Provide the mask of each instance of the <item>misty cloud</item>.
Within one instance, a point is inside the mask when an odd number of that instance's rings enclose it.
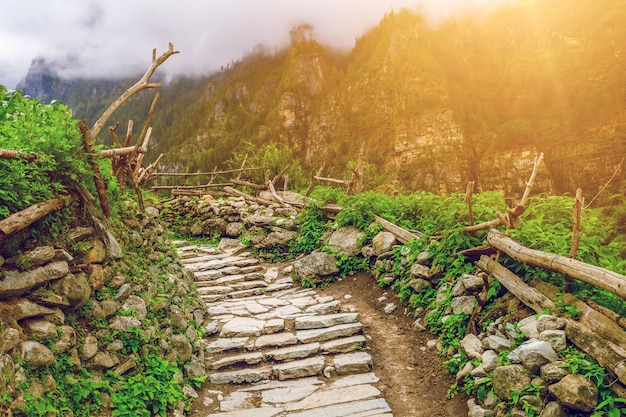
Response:
[[[163,0],[32,0],[24,1],[0,0],[4,20],[0,28],[0,83],[12,88],[25,76],[32,60],[37,56],[57,65],[60,75],[70,77],[115,77],[143,72],[150,63],[153,47],[160,54],[166,50],[169,41],[182,53],[172,57],[162,69],[169,75],[185,74],[192,75],[209,73],[253,50],[256,45],[262,44],[271,49],[285,46],[288,42],[290,29],[302,23],[311,24],[318,40],[322,43],[345,49],[351,48],[358,37],[377,24],[388,11],[406,8],[440,19],[472,7],[484,7],[500,3],[500,0],[321,0],[314,1],[294,0],[178,0],[174,2]]]

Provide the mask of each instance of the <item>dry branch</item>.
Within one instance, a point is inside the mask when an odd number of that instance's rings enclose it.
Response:
[[[316,185],[317,181],[316,177],[320,177],[325,167],[326,162],[323,162],[323,163],[318,170],[316,174],[312,175],[311,182],[305,193],[305,196],[308,197],[311,193]]]
[[[110,105],[96,122],[89,132],[92,139],[95,139],[104,125],[113,113],[129,98],[135,94],[145,89],[162,87],[162,83],[149,83],[151,77],[159,66],[172,55],[179,53],[178,51],[174,51],[172,43],[169,43],[167,52],[163,53],[160,57],[156,58],[156,49],[153,49],[152,64],[140,80],[134,85],[127,90],[116,100]]]
[[[171,176],[174,177],[180,176],[184,177],[201,176],[206,176],[218,174],[223,174],[248,171],[257,170],[261,168],[248,167],[250,168],[245,168],[226,170],[208,172],[186,173],[168,173],[164,172],[151,174],[151,177]],[[262,186],[264,190],[267,187]]]
[[[102,158],[111,158],[119,156],[128,155],[135,153],[135,152],[143,154],[147,153],[147,148],[141,147],[136,151],[134,146],[126,147],[118,148],[103,150],[99,153]]]
[[[253,183],[243,180],[234,179],[230,181],[235,185],[245,186],[246,187],[259,190],[266,190],[268,186],[264,185],[261,185]]]
[[[471,233],[500,226],[501,225],[505,225],[509,228],[514,227],[518,217],[521,216],[528,206],[528,200],[540,165],[545,154],[541,153],[535,159],[534,166],[521,199],[518,205],[507,212],[506,216],[498,212],[498,218],[493,220],[476,225],[469,226],[464,228],[466,232]]]
[[[590,265],[580,261],[563,256],[540,251],[528,248],[513,239],[492,228],[487,237],[487,243],[491,246],[505,253],[515,260],[533,266],[540,267],[557,272],[596,286],[626,299],[626,276],[596,266]]]

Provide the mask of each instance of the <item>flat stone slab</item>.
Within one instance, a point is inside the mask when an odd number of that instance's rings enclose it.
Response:
[[[206,352],[212,354],[224,352],[235,349],[241,349],[245,347],[248,342],[249,338],[247,337],[240,338],[220,338],[215,341],[210,343],[206,345]]]
[[[206,281],[211,281],[221,277],[224,275],[221,271],[217,270],[207,270],[209,271],[204,271],[195,273],[195,278],[197,281],[208,280]]]
[[[268,297],[261,299],[257,300],[258,303],[265,306],[272,307],[277,307],[289,305],[290,303],[284,300],[272,297]]]
[[[309,385],[298,385],[268,390],[262,392],[262,400],[264,403],[275,404],[281,404],[299,401],[307,397],[319,389],[319,385],[307,384]]]
[[[331,405],[358,401],[380,396],[380,391],[376,388],[370,385],[358,385],[354,386],[340,387],[316,392],[305,398],[295,403],[286,404],[285,409],[288,411],[303,410],[323,407]]]
[[[345,376],[335,381],[331,384],[331,387],[342,387],[356,385],[369,384],[373,384],[378,383],[379,379],[375,374],[370,372],[371,373],[365,373]]]
[[[285,328],[285,324],[284,319],[280,318],[275,318],[277,319],[271,319],[267,321],[263,331],[267,334],[275,333],[281,331]]]
[[[360,417],[382,415],[386,413],[391,413],[391,409],[384,399],[378,398],[379,399],[374,399],[347,403],[325,407],[312,409],[288,414],[288,417]]]
[[[259,314],[264,313],[269,311],[269,309],[255,302],[251,302],[244,305],[245,309],[247,309],[250,313],[255,314]],[[267,333],[267,329],[265,329],[266,334]],[[267,328],[267,323],[266,326]]]
[[[320,344],[316,342],[312,343],[272,350],[265,353],[268,360],[273,359],[277,361],[280,361],[292,359],[301,359],[316,354],[320,348]]]
[[[232,262],[231,264],[237,267],[244,267],[251,266],[259,264],[259,260],[255,258],[243,258],[245,259],[240,259]]]
[[[255,288],[260,288],[267,287],[268,284],[263,281],[257,280],[253,280],[255,281],[245,281],[232,284],[232,288],[236,290],[247,290]]]
[[[307,317],[299,317],[295,319],[295,330],[316,329],[325,328],[341,324],[354,323],[359,320],[359,313],[338,313],[339,314],[309,316]]]
[[[338,375],[357,373],[365,373],[371,371],[372,363],[371,355],[366,352],[358,352],[354,353],[336,355],[333,359],[334,366]]]
[[[367,339],[362,335],[357,335],[350,337],[337,339],[323,343],[321,346],[322,351],[329,353],[348,353],[359,349],[363,347]]]
[[[261,408],[248,409],[226,412],[212,413],[207,415],[206,417],[273,417],[279,415],[283,410],[279,408],[269,407],[263,407]]]
[[[305,309],[305,312],[315,314],[322,314],[320,315],[338,313],[341,308],[341,303],[338,299],[333,301],[325,302],[320,301],[319,300],[320,304],[314,305],[309,307]]]
[[[280,388],[301,386],[304,385],[324,385],[324,382],[320,381],[317,377],[307,377],[302,379],[294,380],[288,380],[282,381],[278,380],[264,381],[258,382],[240,389],[239,391],[245,392],[254,391],[260,391]]]
[[[269,285],[266,289],[267,292],[275,292],[291,288],[294,285],[291,283],[284,283],[280,284],[277,283]]]
[[[225,323],[221,330],[220,337],[237,337],[260,336],[263,332],[266,321],[247,317],[236,317]]]
[[[204,295],[210,295],[225,294],[229,293],[233,291],[233,287],[227,286],[198,286],[197,291],[199,294]]]
[[[262,275],[258,273],[249,273],[251,274],[246,274],[226,275],[222,277],[215,280],[216,284],[221,285],[226,284],[228,285],[244,281],[250,281],[259,279]]]
[[[310,358],[286,363],[273,366],[273,374],[281,380],[299,378],[317,375],[321,373],[325,366],[325,357],[320,356]]]
[[[219,271],[224,275],[247,274],[239,267],[235,266],[227,266],[225,267],[220,269]],[[248,271],[251,272],[255,272],[253,271]]]
[[[212,255],[199,255],[201,256],[196,255],[195,257],[188,257],[184,259],[180,260],[183,265],[210,261],[226,258],[230,255],[224,254],[214,254]]]
[[[264,335],[257,338],[255,342],[255,348],[261,348],[269,346],[279,346],[277,347],[292,345],[298,343],[298,340],[294,334],[287,332],[282,333],[277,333]]]
[[[291,304],[296,306],[300,308],[304,308],[310,306],[318,304],[318,303],[315,299],[310,296],[301,296],[296,298],[292,298],[289,300]]]
[[[236,291],[233,292],[228,294],[229,297],[234,298],[246,298],[252,296],[264,294],[265,290],[266,289],[262,287],[260,288],[256,288],[244,290]]]
[[[211,364],[211,369],[216,370],[232,365],[239,364],[247,364],[251,365],[259,363],[263,361],[264,357],[263,353],[259,352],[255,352],[239,355],[231,356],[217,360]]]
[[[269,379],[271,375],[270,369],[246,369],[234,371],[209,374],[209,379],[212,384],[232,384],[251,383]]]
[[[296,331],[296,336],[301,343],[321,342],[343,337],[351,336],[361,331],[362,327],[362,323],[350,323],[348,324],[343,324],[321,329],[302,330]]]

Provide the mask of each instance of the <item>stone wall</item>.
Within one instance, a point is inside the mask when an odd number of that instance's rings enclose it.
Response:
[[[158,209],[148,208],[145,214],[136,212],[117,233],[124,251],[120,253],[115,241],[109,241],[108,247],[94,227],[87,225],[70,230],[71,250],[26,240],[20,244],[24,250],[17,256],[8,257],[8,248],[3,248],[0,258],[0,392],[9,393],[13,402],[0,404],[0,414],[8,415],[26,406],[27,393],[37,398],[54,393],[62,375],[50,375],[49,370],[68,359],[73,369],[62,370],[78,374],[83,370],[90,372],[96,380],[104,380],[107,370],[122,375],[132,370],[148,353],[181,364],[181,370],[186,377],[195,378],[205,375],[203,346],[198,336],[206,315],[206,308],[189,286],[193,278],[181,267],[166,231],[160,222]],[[193,397],[193,387],[185,386],[182,391]],[[105,410],[110,400],[108,393],[103,393]],[[45,375],[41,381],[34,375]]]

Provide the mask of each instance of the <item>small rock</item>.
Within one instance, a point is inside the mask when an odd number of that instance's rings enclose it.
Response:
[[[548,390],[560,404],[567,408],[575,411],[579,411],[587,413],[592,411],[598,403],[598,391],[595,385],[587,378],[579,374],[565,375],[565,377],[555,384],[549,386]]]
[[[393,303],[388,303],[384,308],[385,315],[386,314],[390,314],[394,312],[397,308],[397,306]]]

